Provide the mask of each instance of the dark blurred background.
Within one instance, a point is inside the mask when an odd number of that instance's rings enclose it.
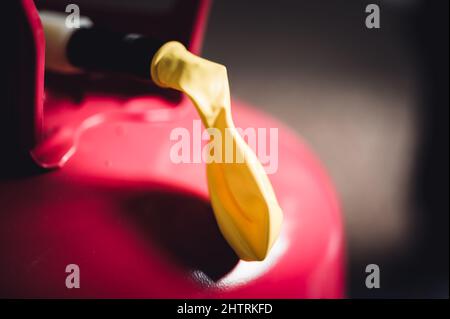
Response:
[[[448,135],[448,0],[421,1],[395,0],[375,1],[337,0],[303,1],[299,0],[265,1],[234,1],[216,0],[213,5],[204,45],[203,56],[227,65],[234,95],[270,113],[295,129],[317,153],[334,181],[342,201],[348,244],[348,297],[448,297],[448,212]],[[365,266],[371,263],[379,264],[381,271],[381,290],[365,288]],[[371,3],[379,4],[381,11],[381,29],[365,28],[365,7]]]

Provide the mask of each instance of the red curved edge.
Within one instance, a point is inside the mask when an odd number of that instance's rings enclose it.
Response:
[[[21,115],[27,117],[32,116],[34,125],[33,132],[34,136],[31,137],[32,143],[31,145],[35,146],[40,141],[42,133],[43,123],[43,112],[44,90],[45,55],[45,38],[42,25],[36,8],[33,0],[20,0],[26,17],[27,17],[35,49],[35,70],[33,75],[35,84],[34,91],[34,104],[31,111]]]

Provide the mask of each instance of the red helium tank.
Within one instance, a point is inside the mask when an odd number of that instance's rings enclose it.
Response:
[[[278,170],[269,176],[284,213],[284,222],[280,237],[265,262],[240,262],[219,232],[208,198],[205,164],[201,163],[175,164],[170,160],[171,132],[174,128],[186,128],[192,135],[197,134],[194,121],[199,118],[191,102],[182,96],[127,79],[112,79],[94,75],[65,76],[48,74],[44,93],[45,42],[38,14],[33,0],[10,1],[9,15],[19,31],[12,36],[13,46],[7,76],[12,84],[4,93],[9,104],[1,110],[2,134],[0,139],[2,151],[0,183],[0,297],[101,298],[344,298],[344,238],[342,218],[334,189],[322,167],[306,145],[290,130],[274,119],[239,101],[231,101],[236,126],[242,128],[278,128]],[[178,1],[170,13],[180,23],[178,31],[146,26],[148,21],[163,24],[161,16],[121,16],[125,26],[149,33],[165,29],[158,37],[179,39],[194,52],[199,52],[209,1]],[[66,284],[66,266],[77,264],[80,270],[80,288],[67,289]],[[105,14],[91,9],[88,15],[106,22]],[[124,13],[110,11],[108,17]]]

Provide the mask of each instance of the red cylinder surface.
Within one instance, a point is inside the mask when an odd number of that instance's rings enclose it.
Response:
[[[344,296],[344,237],[342,219],[337,198],[328,177],[310,150],[294,133],[272,118],[238,101],[233,101],[232,110],[237,128],[278,128],[278,170],[269,176],[285,216],[280,237],[265,262],[240,262],[221,236],[208,201],[205,163],[173,164],[169,155],[173,142],[169,137],[173,128],[185,128],[193,135],[193,120],[198,119],[192,103],[185,98],[176,108],[159,96],[121,96],[92,93],[85,94],[82,101],[74,102],[68,98],[47,94],[44,117],[44,137],[31,154],[42,166],[61,156],[60,168],[34,174],[0,179],[0,297],[175,298],[339,298]],[[65,284],[67,264],[77,264],[80,268],[80,289],[68,289]]]

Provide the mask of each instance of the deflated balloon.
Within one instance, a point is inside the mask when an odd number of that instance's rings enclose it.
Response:
[[[214,152],[222,152],[220,158],[230,158],[233,160],[207,161],[207,172],[208,186],[213,210],[221,232],[230,245],[241,259],[249,261],[259,261],[265,258],[280,232],[283,216],[282,211],[278,203],[270,181],[252,149],[247,145],[234,126],[231,115],[230,94],[226,68],[222,65],[207,60],[191,54],[181,43],[173,41],[163,45],[153,57],[151,65],[151,75],[154,82],[159,86],[178,90],[188,95],[196,107],[200,117],[207,130],[214,129],[218,130],[221,134],[211,134],[211,139],[223,139],[217,144],[222,146]]]

